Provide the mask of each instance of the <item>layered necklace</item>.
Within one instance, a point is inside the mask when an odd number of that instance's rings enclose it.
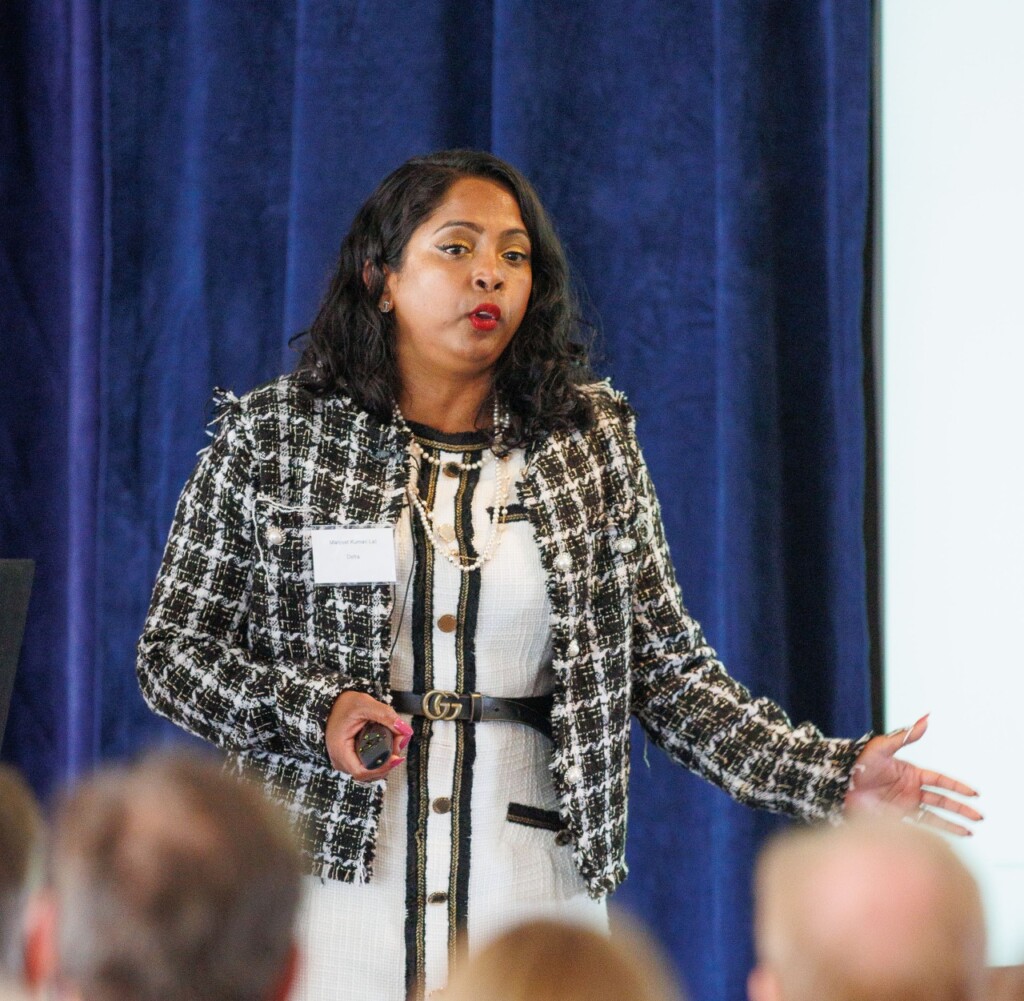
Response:
[[[407,496],[436,552],[462,573],[470,573],[483,567],[496,553],[504,525],[510,482],[507,467],[509,456],[507,452],[498,457],[493,447],[485,451],[483,457],[476,461],[442,460],[423,447],[416,438],[396,403],[394,413],[396,423],[410,438],[408,465]],[[494,498],[491,507],[490,529],[485,545],[476,558],[469,561],[462,555],[457,541],[444,537],[419,493],[418,486],[421,459],[434,466],[453,466],[464,472],[482,469],[487,462],[495,462]],[[504,425],[496,393],[493,411],[493,423],[495,442],[499,439]]]

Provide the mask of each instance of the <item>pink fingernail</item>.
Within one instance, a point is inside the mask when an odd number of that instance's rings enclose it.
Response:
[[[409,744],[411,740],[411,733],[410,735],[404,736],[402,738],[399,742],[398,747],[400,751],[404,751]]]
[[[404,721],[400,719],[396,719],[393,724],[393,729],[400,734],[411,737],[414,732],[412,727]]]

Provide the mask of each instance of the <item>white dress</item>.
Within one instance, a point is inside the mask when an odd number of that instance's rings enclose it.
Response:
[[[446,984],[450,964],[500,931],[527,918],[546,914],[607,928],[605,903],[591,899],[558,830],[557,800],[549,772],[551,741],[532,728],[514,723],[433,722],[416,717],[407,762],[389,773],[371,882],[355,885],[310,877],[299,929],[304,961],[296,1001],[400,1001],[427,996]],[[422,692],[433,688],[508,697],[543,694],[553,689],[549,627],[550,611],[538,549],[514,488],[524,466],[524,452],[516,449],[504,463],[512,484],[499,546],[483,568],[465,575],[437,553],[407,504],[397,528],[397,575],[391,689]],[[486,460],[479,471],[421,463],[419,491],[440,533],[474,556],[486,546],[494,500],[497,461],[475,435],[445,435],[414,426],[419,442],[442,462]]]

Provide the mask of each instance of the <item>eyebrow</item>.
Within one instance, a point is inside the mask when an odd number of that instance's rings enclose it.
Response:
[[[442,224],[434,232],[435,235],[442,230],[449,228],[460,227],[469,229],[479,234],[484,232],[483,227],[473,222],[464,220],[452,220]],[[514,235],[521,235],[530,240],[528,232],[524,229],[516,227],[505,230],[499,236],[506,237]]]

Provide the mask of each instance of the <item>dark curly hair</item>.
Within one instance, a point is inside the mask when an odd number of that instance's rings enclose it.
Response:
[[[486,179],[504,186],[515,198],[531,241],[532,290],[523,322],[495,366],[494,386],[510,414],[503,441],[507,448],[535,443],[553,432],[588,428],[593,420],[592,404],[580,387],[593,379],[583,329],[564,251],[532,185],[517,169],[486,151],[450,150],[410,159],[388,176],[359,210],[344,241],[332,281],[309,332],[296,372],[302,386],[317,396],[342,391],[384,423],[390,420],[401,382],[396,362],[394,318],[377,308],[385,287],[385,269],[400,271],[405,248],[414,230],[436,209],[456,181],[467,176]]]

